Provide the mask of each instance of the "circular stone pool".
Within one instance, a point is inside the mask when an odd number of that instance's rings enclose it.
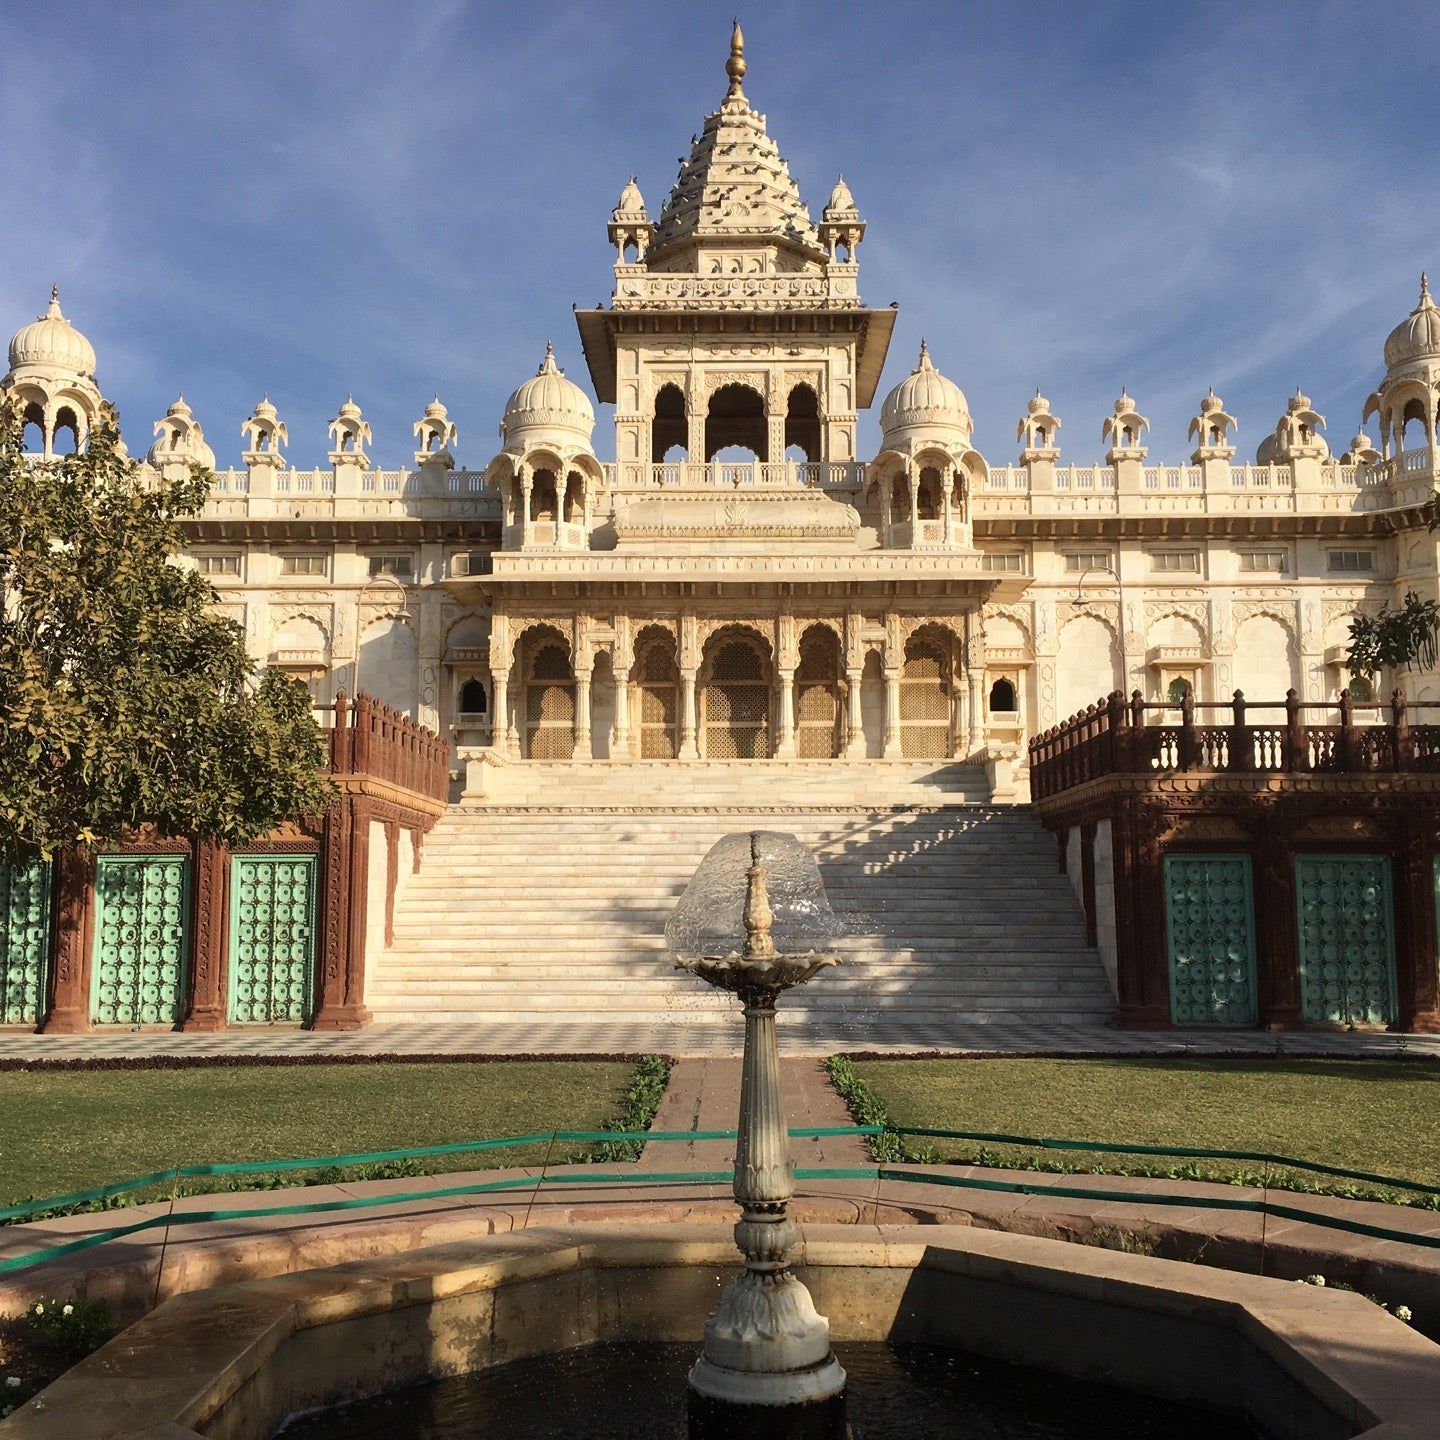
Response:
[[[278,1433],[285,1440],[470,1440],[489,1435],[525,1440],[564,1435],[569,1440],[685,1440],[688,1371],[697,1356],[697,1345],[600,1343],[414,1387],[294,1419]],[[1251,1440],[1258,1432],[1233,1417],[930,1345],[854,1343],[834,1347],[849,1376],[848,1418],[856,1440],[1073,1440]]]

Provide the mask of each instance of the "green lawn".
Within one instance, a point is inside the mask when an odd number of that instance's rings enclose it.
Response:
[[[0,1071],[0,1204],[87,1188],[180,1163],[305,1156],[408,1147],[558,1129],[592,1129],[619,1115],[636,1067],[624,1062],[513,1062],[485,1063],[394,1063],[78,1071]],[[536,1163],[544,1148],[502,1150],[424,1162],[427,1171]],[[565,1158],[579,1147],[556,1147],[552,1160]],[[244,1186],[264,1183],[258,1179],[230,1182]]]
[[[859,1062],[855,1069],[880,1098],[894,1124],[1089,1140],[1268,1151],[1440,1185],[1440,1065],[1427,1062],[1183,1058],[1109,1059],[998,1059]],[[1144,1163],[1109,1155],[1090,1158],[1071,1152],[1022,1152],[991,1146],[989,1158],[1007,1164],[1022,1154],[1060,1160],[1067,1166],[1141,1170]],[[974,1143],[931,1141],[945,1158],[974,1158],[979,1148]],[[1209,1174],[1263,1171],[1263,1167],[1204,1162],[1199,1167]],[[1181,1162],[1157,1161],[1161,1170]]]

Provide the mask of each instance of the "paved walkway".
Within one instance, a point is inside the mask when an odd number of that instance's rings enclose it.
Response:
[[[507,1055],[585,1055],[663,1053],[678,1056],[735,1056],[741,1049],[742,1028],[738,1011],[733,1025],[695,1025],[682,1021],[501,1024],[378,1024],[354,1033],[319,1033],[293,1028],[247,1028],[209,1034],[112,1030],[64,1037],[0,1030],[0,1063],[126,1058],[285,1056],[295,1057]],[[1440,1056],[1440,1036],[1375,1032],[1149,1031],[1119,1031],[1100,1026],[953,1023],[938,1015],[930,1023],[902,1022],[884,1014],[821,1027],[787,1020],[782,1006],[779,1031],[782,1054],[820,1056],[841,1052],[1043,1055],[1231,1054],[1256,1055]]]

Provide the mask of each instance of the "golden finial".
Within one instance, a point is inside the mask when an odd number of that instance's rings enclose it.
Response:
[[[733,24],[729,57],[726,66],[726,72],[730,79],[729,95],[736,96],[743,94],[741,82],[748,68],[744,55],[744,37],[737,17]]]
[[[743,922],[746,930],[745,957],[757,959],[770,958],[776,954],[771,933],[773,916],[768,899],[767,873],[760,859],[758,833],[751,832],[751,864],[747,872],[747,891],[743,914]]]

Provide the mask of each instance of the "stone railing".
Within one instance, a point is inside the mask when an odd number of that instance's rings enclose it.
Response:
[[[1239,690],[1231,702],[1201,703],[1188,696],[1180,703],[1146,702],[1137,690],[1128,701],[1118,691],[1029,742],[1031,796],[1038,801],[1110,774],[1153,776],[1170,773],[1360,773],[1389,771],[1440,773],[1440,705],[1409,706],[1397,689],[1388,705],[1357,703],[1344,694],[1332,704],[1302,703],[1292,688],[1283,701],[1247,701]],[[1412,709],[1432,716],[1431,723],[1412,723]],[[1327,718],[1327,723],[1307,723],[1318,712]]]
[[[321,707],[331,721],[328,731],[331,773],[336,776],[362,776],[378,780],[443,803],[449,794],[449,743],[410,717],[362,692],[351,699],[341,690],[333,707]]]

